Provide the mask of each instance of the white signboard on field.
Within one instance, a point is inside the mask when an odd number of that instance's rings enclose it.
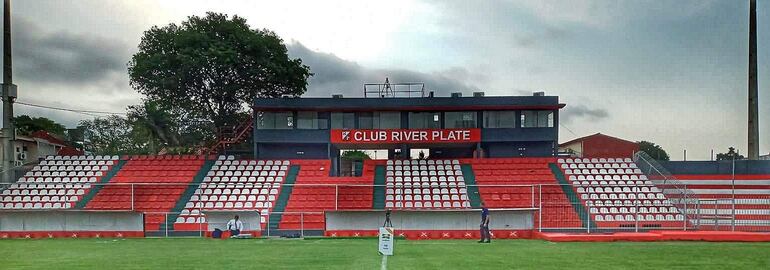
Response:
[[[383,255],[389,256],[393,256],[394,242],[394,229],[391,227],[379,227],[379,253]]]

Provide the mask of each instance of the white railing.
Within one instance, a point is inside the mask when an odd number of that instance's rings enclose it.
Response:
[[[741,199],[723,198],[715,199],[690,197],[692,204],[687,204],[685,209],[671,200],[669,205],[663,200],[657,205],[631,199],[617,199],[601,200],[603,195],[611,196],[604,192],[594,192],[587,188],[578,193],[579,185],[537,184],[533,185],[471,185],[465,186],[484,189],[495,188],[508,191],[497,195],[487,192],[478,198],[484,200],[489,208],[536,208],[535,224],[536,230],[578,230],[587,232],[618,231],[641,231],[661,229],[674,230],[691,230],[696,229],[770,231],[770,196],[757,195],[752,199]],[[209,183],[193,184],[147,183],[15,183],[0,185],[0,211],[38,210],[47,211],[80,211],[89,210],[134,211],[145,209],[141,204],[152,203],[137,196],[146,196],[146,187],[161,188],[175,187],[188,191],[192,188],[196,189],[203,185],[215,185]],[[308,231],[322,230],[315,221],[306,221],[309,216],[323,215],[323,211],[352,209],[351,205],[356,203],[346,199],[345,189],[367,187],[372,189],[372,201],[376,195],[382,195],[384,207],[385,189],[399,186],[356,184],[280,184],[280,188],[264,218],[263,233],[269,237],[286,233],[282,228],[280,233],[270,226],[270,219],[276,217],[300,217],[297,226],[289,230],[298,232],[301,237]],[[291,186],[294,192],[304,187],[327,188],[335,190],[333,199],[319,200],[315,203],[328,206],[308,207],[292,207],[279,212],[274,208],[285,188]],[[127,187],[126,201],[110,201],[120,207],[82,207],[84,197],[95,198],[99,196],[112,196],[103,194],[94,194],[95,190],[103,191],[105,187]],[[164,225],[157,230],[150,230],[160,237],[177,233],[169,230],[181,213],[169,211],[145,211],[147,215],[163,215]],[[44,193],[30,194],[32,189],[7,189],[10,185],[35,184],[35,190],[57,190],[55,194]],[[224,189],[232,189],[256,186],[252,183],[216,184]],[[632,195],[642,193],[637,185],[603,185],[609,187],[629,188]],[[90,184],[90,188],[84,189],[81,195],[62,190],[73,190],[78,185]],[[204,236],[208,226],[200,225],[197,231],[199,236]],[[467,194],[474,208],[478,194]],[[675,208],[676,212],[660,212],[661,207]],[[48,203],[68,206],[56,208],[49,207],[43,208]],[[682,194],[693,194],[686,186],[682,186]],[[228,208],[219,210],[237,211],[253,209]],[[209,209],[201,206],[195,206],[199,213]],[[176,201],[171,209],[183,204]],[[185,196],[177,199],[186,201],[190,198]],[[744,205],[752,205],[753,209],[745,209]],[[304,208],[319,210],[291,210]],[[376,194],[377,190],[382,190],[382,194]],[[612,216],[612,220],[607,220],[607,216]],[[614,201],[607,205],[606,200]],[[622,221],[616,220],[621,215]],[[421,187],[432,189],[437,187]],[[76,208],[79,202],[81,208]],[[649,212],[655,207],[655,212]],[[667,216],[673,215],[673,220]]]

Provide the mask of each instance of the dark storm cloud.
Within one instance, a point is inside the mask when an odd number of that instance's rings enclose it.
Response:
[[[13,26],[14,52],[15,76],[21,80],[27,80],[39,83],[51,83],[81,85],[89,84],[102,79],[114,72],[126,73],[125,64],[127,60],[125,54],[127,47],[115,40],[101,38],[96,35],[82,35],[65,32],[48,33],[30,21],[23,19],[15,19]]]
[[[462,92],[466,95],[474,91],[484,91],[476,85],[486,83],[486,77],[470,72],[464,68],[451,68],[444,71],[433,73],[425,73],[402,69],[372,69],[361,66],[353,62],[342,59],[332,54],[317,52],[309,49],[299,42],[294,42],[287,46],[290,56],[296,58],[301,58],[304,64],[310,66],[311,70],[315,75],[311,78],[306,96],[315,97],[327,97],[333,94],[342,94],[349,97],[362,97],[362,83],[379,83],[384,82],[384,78],[388,77],[392,83],[397,82],[424,82],[427,90],[434,91],[437,96],[447,96],[452,92]],[[569,105],[561,112],[561,121],[568,123],[577,119],[582,118],[592,121],[607,119],[610,115],[605,108],[590,108],[584,105]],[[510,89],[506,95],[522,95],[527,96],[540,90]]]
[[[603,108],[590,108],[584,105],[580,104],[574,105],[569,105],[564,108],[560,114],[560,120],[565,123],[569,123],[577,118],[585,118],[588,120],[593,121],[602,120],[608,118],[609,114],[607,110]]]
[[[473,73],[463,68],[451,68],[440,72],[428,73],[414,71],[406,69],[372,69],[361,66],[354,62],[342,59],[332,54],[317,52],[309,49],[299,42],[294,42],[287,46],[291,57],[302,59],[303,63],[309,66],[315,75],[310,79],[307,96],[318,97],[328,96],[332,94],[343,94],[347,96],[360,97],[362,93],[364,83],[384,83],[386,76],[391,83],[402,82],[421,82],[425,83],[426,90],[434,91],[437,96],[446,96],[453,92],[463,92],[467,94],[474,91],[480,91],[478,85],[484,85],[484,77]]]
[[[497,44],[508,50],[512,48],[521,49],[534,49],[544,47],[550,44],[560,42],[568,38],[572,33],[562,26],[546,22],[530,11],[525,3],[504,1],[481,1],[445,0],[438,1],[430,0],[424,0],[427,4],[440,10],[442,26],[448,29],[455,39],[461,42],[468,42],[489,50],[491,44]]]

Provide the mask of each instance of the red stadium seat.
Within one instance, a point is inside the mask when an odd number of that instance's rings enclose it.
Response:
[[[179,199],[181,195],[187,188],[187,184],[191,182],[203,163],[201,159],[198,166],[189,166],[180,160],[173,158],[178,156],[157,156],[135,155],[130,157],[123,167],[112,179],[111,183],[137,183],[133,190],[133,209],[137,211],[154,212],[167,212],[171,210]],[[86,205],[86,209],[131,210],[131,187],[127,185],[107,185]],[[146,219],[147,230],[157,230],[164,216],[152,215],[150,219]],[[162,186],[143,185],[139,183],[152,183],[167,184]],[[166,185],[168,184],[180,184],[178,185]]]

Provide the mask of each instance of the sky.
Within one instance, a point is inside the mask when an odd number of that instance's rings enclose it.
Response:
[[[16,0],[12,2],[13,22],[14,83],[18,86],[19,102],[76,109],[121,112],[128,106],[140,103],[141,96],[129,86],[126,65],[136,50],[143,32],[151,27],[181,22],[189,16],[211,11],[244,17],[252,27],[274,30],[284,41],[292,58],[301,58],[315,74],[310,80],[306,97],[324,97],[339,93],[349,97],[361,96],[363,83],[400,82],[420,81],[441,97],[453,92],[483,91],[488,95],[531,95],[535,90],[558,96],[567,106],[561,111],[560,142],[599,132],[633,141],[648,140],[663,146],[675,160],[681,160],[686,149],[688,160],[709,160],[711,149],[722,153],[731,145],[746,153],[748,34],[748,0],[668,0],[646,1],[603,0],[441,1],[422,0],[366,1],[297,1],[101,0]],[[770,88],[770,0],[758,0],[758,36],[761,154],[770,154]],[[72,127],[90,115],[17,105],[14,113],[48,117]]]

